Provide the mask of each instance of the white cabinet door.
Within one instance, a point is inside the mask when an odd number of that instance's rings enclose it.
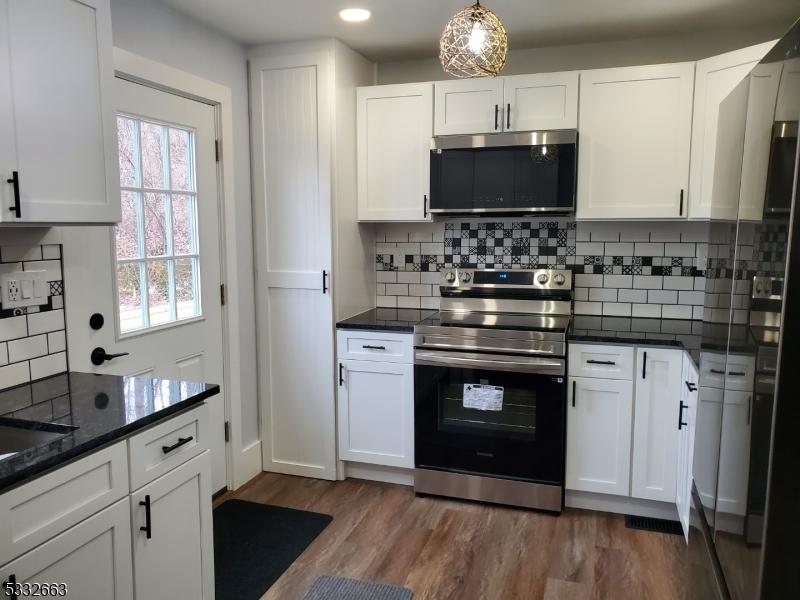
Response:
[[[209,600],[214,598],[213,534],[210,477],[210,452],[206,451],[200,455],[140,489],[131,495],[131,520],[133,531],[133,557],[136,597],[140,600],[173,600],[177,598],[191,598],[199,600]]]
[[[749,76],[749,89],[746,118],[738,213],[741,220],[762,221],[774,117],[782,67],[780,63],[757,64]]]
[[[697,444],[694,450],[693,477],[704,507],[713,510],[716,502],[717,481],[720,440],[720,433],[724,390],[718,388],[710,387],[699,387],[698,402],[696,421],[696,434]]]
[[[634,219],[678,218],[686,216],[686,208],[682,198],[688,186],[692,97],[694,63],[675,64],[582,71],[580,77],[578,186],[577,218],[582,219]]]
[[[578,92],[579,72],[569,72],[511,76],[503,78],[504,93],[503,98],[505,111],[503,125],[504,131],[523,131],[577,128],[578,116]]]
[[[681,399],[678,450],[676,504],[679,519],[682,525],[685,537],[688,542],[689,521],[691,502],[692,474],[693,464],[693,449],[698,389],[698,376],[697,371],[691,359],[685,355],[683,359],[683,365],[681,381]]]
[[[566,470],[566,489],[629,496],[630,457],[631,447],[631,425],[633,410],[633,387],[630,381],[573,377],[569,379],[568,398]]]
[[[435,111],[434,134],[440,135],[492,133],[503,131],[504,118],[503,93],[503,78],[490,78],[439,81],[434,84],[435,96],[434,107]]]
[[[676,495],[678,440],[678,419],[681,394],[682,350],[641,347],[637,349],[637,377],[635,389],[631,496],[638,498],[674,502]]]
[[[433,126],[433,85],[428,83],[357,88],[358,186],[358,220],[363,221],[416,221],[429,220],[425,206],[430,184],[430,148]]]
[[[10,580],[18,583],[63,584],[66,588],[65,597],[86,600],[133,600],[133,592],[129,500],[127,496],[116,503],[0,568],[0,581],[5,582]],[[63,594],[49,594],[48,597],[57,597]],[[19,598],[27,597],[20,593]]]
[[[715,172],[718,163],[724,170],[731,162],[731,157],[717,156],[717,150],[729,150],[730,143],[718,139],[718,135],[730,136],[729,124],[720,122],[719,115],[720,105],[775,43],[769,42],[705,59],[697,62],[696,70],[692,126],[692,150],[689,189],[689,217],[693,219],[735,219],[738,196],[734,194],[714,193],[715,182],[723,182],[727,179],[723,173]],[[738,163],[735,170],[740,171]]]
[[[110,10],[108,0],[0,0],[0,33],[5,41],[0,51],[0,87],[6,88],[0,95],[0,131],[7,133],[9,125],[13,124],[14,135],[3,136],[0,169],[3,190],[0,221],[55,223],[112,223],[120,220],[119,179],[118,172]],[[5,182],[16,172],[18,177],[19,216],[8,208],[15,203],[13,186]]]
[[[720,441],[717,509],[719,513],[741,516],[746,515],[747,489],[750,459],[750,429],[752,406],[752,392],[725,390],[722,413],[722,432]]]
[[[342,362],[338,401],[339,458],[343,460],[397,467],[414,468],[414,399],[413,364],[405,364],[347,360]]]
[[[800,56],[795,58],[785,61],[783,66],[777,102],[775,118],[776,121],[794,121],[800,119]]]

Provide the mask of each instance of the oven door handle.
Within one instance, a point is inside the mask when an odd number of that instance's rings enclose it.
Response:
[[[564,361],[544,358],[532,357],[497,355],[476,356],[475,354],[469,354],[429,351],[417,351],[415,355],[415,365],[460,367],[465,368],[479,368],[497,371],[522,372],[537,374],[563,375],[565,368]]]

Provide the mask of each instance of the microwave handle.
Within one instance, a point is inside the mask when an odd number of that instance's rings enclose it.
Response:
[[[495,103],[494,123],[494,129],[497,130],[498,128],[499,109],[499,105]]]

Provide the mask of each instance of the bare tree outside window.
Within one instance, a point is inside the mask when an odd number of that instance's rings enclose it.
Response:
[[[122,219],[115,229],[116,267],[120,331],[126,333],[201,315],[197,226],[197,204],[193,131],[171,125],[120,115],[117,120],[118,129]]]

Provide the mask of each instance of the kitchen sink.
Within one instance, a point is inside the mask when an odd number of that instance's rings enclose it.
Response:
[[[0,459],[6,458],[20,452],[61,438],[75,430],[75,426],[8,419],[0,419]]]

